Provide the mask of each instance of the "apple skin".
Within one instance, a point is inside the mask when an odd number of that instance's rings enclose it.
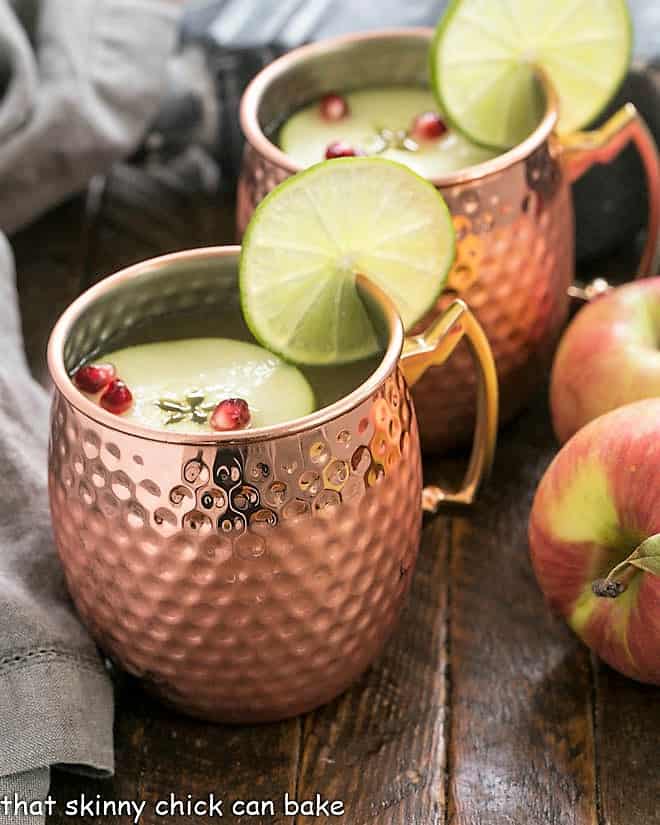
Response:
[[[563,443],[588,422],[602,414],[628,403],[647,398],[660,397],[660,277],[640,280],[612,290],[595,299],[580,310],[567,329],[557,350],[551,376],[550,401],[554,429],[559,442]]]
[[[635,573],[626,590],[615,599],[595,596],[591,588],[593,582],[604,577],[645,539],[660,532],[660,398],[627,405],[598,418],[583,428],[564,445],[547,470],[536,492],[529,524],[529,542],[534,573],[552,609],[560,613],[583,641],[608,664],[625,675],[643,682],[660,685],[660,576],[640,570]]]

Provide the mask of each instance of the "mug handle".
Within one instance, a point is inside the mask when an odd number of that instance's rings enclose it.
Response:
[[[630,141],[635,144],[644,165],[648,195],[649,212],[646,241],[635,278],[643,278],[654,274],[658,263],[658,240],[660,229],[660,159],[655,141],[646,123],[632,103],[627,103],[599,128],[591,131],[577,132],[559,138],[562,160],[569,182],[574,182],[595,164],[607,164],[613,161]],[[569,287],[569,296],[588,300],[595,294],[600,294],[607,285],[602,283],[582,288],[576,285]]]
[[[472,505],[479,486],[491,470],[495,449],[498,421],[498,385],[495,365],[491,349],[483,329],[464,301],[457,299],[419,335],[405,338],[400,365],[409,386],[413,386],[430,366],[439,366],[447,360],[464,336],[467,340],[478,374],[476,421],[473,446],[466,473],[458,493],[446,491],[437,486],[428,486],[423,489],[422,506],[426,512],[435,512],[441,503]]]

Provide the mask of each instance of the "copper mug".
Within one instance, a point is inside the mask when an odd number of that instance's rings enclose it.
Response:
[[[630,140],[636,144],[645,165],[650,209],[647,239],[638,274],[642,276],[654,273],[660,217],[658,153],[651,135],[632,104],[628,104],[598,130],[559,137],[553,132],[559,114],[555,94],[546,82],[546,113],[536,130],[519,145],[487,162],[434,179],[453,215],[457,238],[457,255],[446,289],[433,313],[446,307],[458,294],[473,309],[493,348],[500,384],[502,421],[510,419],[532,395],[548,365],[567,314],[574,275],[574,223],[570,184],[595,163],[608,163]],[[238,191],[237,228],[241,235],[256,205],[273,187],[300,168],[273,142],[284,117],[325,93],[386,84],[426,85],[430,29],[404,29],[345,36],[298,48],[264,68],[247,88],[241,103],[241,124],[247,140]],[[443,450],[464,441],[472,429],[477,378],[464,345],[443,371],[431,369],[415,387],[414,397],[424,449]]]
[[[180,252],[140,263],[101,281],[73,302],[58,320],[48,345],[48,366],[54,382],[49,463],[49,492],[55,539],[71,595],[81,617],[104,652],[164,700],[188,714],[216,720],[252,722],[277,719],[306,711],[335,697],[371,663],[392,630],[410,580],[417,553],[422,513],[422,478],[417,423],[408,387],[429,367],[443,363],[463,337],[468,341],[479,375],[477,426],[471,462],[459,493],[444,493],[445,500],[469,504],[492,461],[497,425],[497,384],[490,346],[473,315],[461,301],[454,302],[421,336],[405,339],[398,312],[377,287],[360,278],[360,288],[382,337],[385,352],[378,367],[357,389],[331,405],[287,424],[232,433],[184,434],[146,429],[109,413],[77,391],[69,377],[79,364],[102,349],[121,331],[158,316],[203,305],[217,307],[219,325],[223,312],[240,313],[237,280],[238,246]],[[434,503],[442,493],[435,487],[430,496]]]

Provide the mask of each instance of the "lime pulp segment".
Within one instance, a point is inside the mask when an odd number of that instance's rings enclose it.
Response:
[[[582,128],[592,121],[608,103],[616,91],[629,64],[632,38],[629,14],[624,0],[453,0],[438,25],[430,54],[432,82],[439,104],[454,126],[477,143],[503,149],[516,145],[533,131],[543,115],[545,100],[536,75],[537,66],[545,72],[556,90],[560,102],[559,133],[566,133]]]
[[[375,354],[381,346],[354,279],[359,272],[377,284],[395,303],[407,329],[430,309],[443,287],[454,256],[454,233],[450,214],[440,193],[428,182],[400,164],[382,158],[339,158],[321,163],[295,175],[273,190],[257,207],[244,238],[240,264],[241,301],[246,322],[259,342],[291,361],[303,364],[347,363]]]

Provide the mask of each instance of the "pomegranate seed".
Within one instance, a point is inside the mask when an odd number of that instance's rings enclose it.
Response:
[[[326,159],[332,159],[342,157],[349,157],[356,156],[361,153],[345,141],[338,140],[332,142],[327,146],[325,154]]]
[[[108,363],[102,364],[89,364],[78,369],[74,375],[73,379],[77,388],[84,392],[91,394],[96,394],[109,384],[115,376],[116,372],[114,366]]]
[[[349,107],[345,98],[336,93],[328,93],[321,98],[319,105],[320,114],[322,118],[328,121],[337,121],[342,119],[349,114]]]
[[[217,405],[210,418],[210,426],[217,431],[227,431],[243,429],[249,425],[251,417],[249,407],[246,401],[240,398],[230,398],[222,401]]]
[[[411,133],[412,137],[418,140],[434,140],[439,138],[447,132],[447,126],[436,112],[429,111],[418,115],[414,120],[411,127]]]
[[[114,378],[100,398],[100,403],[103,408],[112,413],[119,415],[127,411],[131,406],[133,402],[133,397],[131,392],[124,382],[119,378]]]

